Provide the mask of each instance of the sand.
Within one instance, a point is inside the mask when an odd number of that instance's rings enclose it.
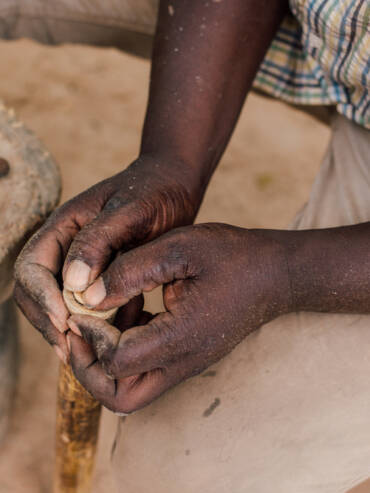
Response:
[[[116,51],[74,46],[44,47],[28,41],[0,42],[0,99],[15,109],[21,119],[38,135],[60,164],[64,188],[62,201],[67,200],[88,187],[128,165],[137,155],[148,87],[149,63]],[[329,129],[311,118],[278,102],[252,95],[247,102],[230,145],[214,177],[199,215],[198,222],[216,221],[249,227],[284,228],[308,198],[309,192],[329,138]],[[49,493],[53,467],[56,386],[58,363],[54,353],[20,314],[21,336],[21,364],[18,391],[8,437],[0,449],[0,493]],[[105,411],[101,432],[98,461],[93,493],[116,492],[109,468],[109,455],[117,419]],[[148,301],[149,307],[158,303],[158,294]]]

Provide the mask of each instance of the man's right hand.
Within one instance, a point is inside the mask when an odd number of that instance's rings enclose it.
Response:
[[[141,153],[143,157],[123,172],[95,186],[58,209],[25,248],[16,266],[16,299],[26,315],[50,342],[67,354],[65,336],[67,313],[60,291],[62,269],[64,282],[71,290],[83,291],[102,271],[117,251],[126,250],[150,240],[174,227],[190,224],[194,218],[206,187],[226,147],[245,99],[267,50],[280,23],[288,8],[288,0],[257,2],[253,0],[230,0],[226,2],[210,2],[206,0],[192,0],[177,3],[174,9],[172,0],[161,0],[154,46],[148,107],[142,137]],[[162,161],[152,156],[167,156]]]
[[[23,313],[62,357],[68,353],[64,333],[68,328],[66,322],[69,315],[62,298],[61,289],[62,284],[72,291],[82,291],[97,278],[118,251],[124,251],[148,241],[177,226],[191,224],[195,218],[202,196],[190,170],[184,163],[165,163],[159,159],[146,156],[140,158],[124,171],[94,186],[66,203],[55,211],[44,225],[28,242],[17,261],[15,273],[15,298]]]

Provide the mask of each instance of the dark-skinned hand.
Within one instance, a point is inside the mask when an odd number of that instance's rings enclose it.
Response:
[[[62,356],[68,352],[64,335],[68,313],[61,297],[62,271],[65,285],[75,291],[83,290],[101,273],[117,252],[142,244],[173,228],[192,223],[207,185],[227,145],[247,94],[255,77],[260,64],[288,7],[287,0],[256,2],[252,0],[229,0],[225,2],[210,2],[206,0],[177,1],[175,10],[170,0],[161,0],[154,44],[148,104],[142,136],[140,158],[125,171],[93,187],[58,209],[25,248],[17,264],[15,296],[23,312]]]
[[[137,326],[123,330],[94,317],[79,315],[72,316],[68,322],[72,330],[68,335],[71,363],[76,376],[85,388],[108,408],[118,413],[129,413],[143,407],[168,389],[203,370],[226,355],[248,334],[268,321],[290,310],[291,304],[287,267],[284,249],[274,235],[262,230],[251,231],[220,224],[205,224],[174,230],[151,242],[121,255],[114,260],[103,274],[84,294],[85,303],[98,309],[120,306],[144,292],[163,284],[163,300],[166,311],[155,316],[144,325],[142,319]]]
[[[17,262],[15,272],[15,298],[22,311],[31,322],[54,347],[59,355],[65,359],[68,352],[64,332],[68,329],[66,321],[69,315],[62,298],[61,290],[62,278],[66,287],[74,291],[83,291],[101,273],[117,252],[142,244],[175,227],[192,223],[200,203],[201,197],[185,165],[176,162],[166,163],[162,160],[144,156],[136,161],[124,171],[96,185],[67,202],[53,213],[45,224],[31,239],[23,250]],[[142,308],[142,300],[136,299],[137,311]]]

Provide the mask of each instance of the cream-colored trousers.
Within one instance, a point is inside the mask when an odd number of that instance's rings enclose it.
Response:
[[[275,320],[247,338],[227,357],[204,373],[175,388],[147,408],[122,420],[114,460],[120,492],[125,493],[302,493],[343,493],[370,478],[370,315],[294,313]],[[318,228],[370,221],[370,133],[337,114],[333,119],[331,142],[307,204],[292,223],[294,229]],[[370,492],[370,483],[352,491]]]
[[[281,317],[247,338],[228,356],[203,374],[180,385],[145,409],[121,421],[114,454],[114,462],[119,493],[319,493],[370,492],[370,462],[370,316],[299,313]],[[0,0],[0,38],[29,37],[48,44],[74,42],[116,47],[143,55],[149,55],[158,0]],[[307,204],[293,222],[293,229],[316,228],[370,221],[370,133],[339,116],[334,116],[331,142]]]

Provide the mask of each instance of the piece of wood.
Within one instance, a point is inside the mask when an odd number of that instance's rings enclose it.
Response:
[[[8,428],[11,409],[17,381],[18,355],[17,321],[13,304],[9,299],[12,291],[14,263],[19,252],[36,228],[41,225],[56,206],[59,200],[61,186],[58,167],[50,154],[30,130],[16,118],[14,111],[5,107],[0,100],[0,442],[5,435]]]
[[[10,296],[12,288],[13,270],[15,259],[26,241],[30,236],[45,220],[54,209],[59,201],[61,185],[58,167],[50,154],[30,130],[16,118],[14,111],[5,107],[0,100],[0,303]]]
[[[56,457],[54,483],[54,493],[89,493],[90,491],[96,451],[100,417],[101,413],[101,406],[81,385],[74,376],[70,366],[61,364],[58,387],[56,434]]]
[[[18,322],[16,316],[14,304],[11,299],[0,305],[0,446],[9,426],[9,422],[11,415],[12,407],[15,394],[18,371]]]
[[[56,438],[56,458],[54,484],[54,493],[90,493],[96,452],[101,410],[101,406],[81,385],[75,378],[70,365],[61,365],[58,388],[57,415]],[[112,322],[118,310],[96,311],[91,310],[82,305],[82,299],[76,294],[64,289],[63,294],[66,305],[71,314],[81,313],[96,316]]]

